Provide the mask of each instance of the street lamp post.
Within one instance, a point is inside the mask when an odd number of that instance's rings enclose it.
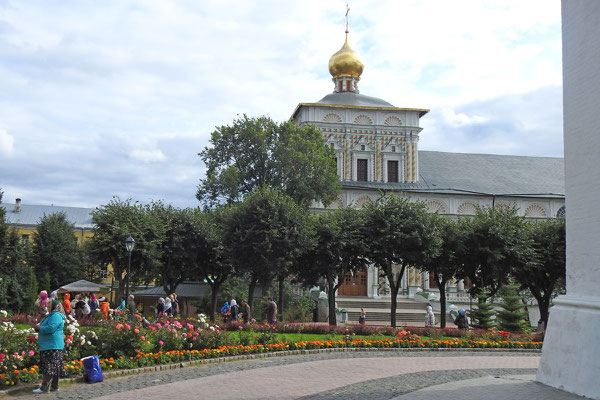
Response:
[[[125,296],[128,300],[130,283],[131,265],[131,254],[133,249],[135,245],[135,240],[130,236],[125,239],[125,246],[128,253],[128,262],[126,284],[126,292]]]

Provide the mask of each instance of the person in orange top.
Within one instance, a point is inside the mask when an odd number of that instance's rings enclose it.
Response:
[[[71,311],[71,307],[70,294],[68,293],[67,292],[64,296],[64,301],[63,299],[62,305],[65,315],[70,315]]]
[[[109,309],[110,305],[108,301],[106,301],[105,297],[103,297],[99,299],[100,305],[100,311],[103,316],[105,320],[108,320]]]

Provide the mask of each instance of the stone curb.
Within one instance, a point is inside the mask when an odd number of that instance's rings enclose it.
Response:
[[[103,378],[108,379],[130,375],[161,371],[205,364],[211,364],[241,360],[295,355],[337,352],[404,352],[453,352],[457,351],[478,352],[487,352],[508,353],[512,352],[541,353],[541,349],[534,349],[472,348],[328,348],[322,349],[291,350],[274,352],[251,354],[229,356],[186,361],[169,364],[156,365],[125,370],[103,371]],[[0,390],[0,398],[8,397],[16,393],[36,389],[39,385],[28,384],[5,390]],[[65,378],[60,380],[61,384],[65,384],[69,385],[77,383],[85,383],[84,377],[76,377],[74,378]]]

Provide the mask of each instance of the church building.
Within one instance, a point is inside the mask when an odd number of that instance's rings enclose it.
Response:
[[[516,205],[521,215],[527,218],[552,218],[565,216],[564,160],[560,158],[419,151],[418,144],[421,133],[420,119],[428,113],[429,109],[396,107],[384,100],[359,93],[359,82],[364,66],[357,54],[349,45],[347,28],[346,39],[341,49],[330,57],[329,68],[334,86],[334,91],[315,103],[300,103],[293,112],[292,118],[299,125],[314,124],[322,133],[324,141],[336,151],[337,170],[342,186],[342,195],[330,208],[351,205],[360,209],[368,199],[376,200],[382,193],[392,192],[426,204],[429,210],[446,216],[473,215],[478,206]],[[338,291],[339,295],[378,297],[389,297],[389,287],[375,266],[365,271],[346,276]],[[401,296],[412,298],[417,291],[433,289],[434,282],[429,273],[408,269],[403,278]],[[465,284],[461,281],[449,283],[449,298],[456,296],[464,298]]]

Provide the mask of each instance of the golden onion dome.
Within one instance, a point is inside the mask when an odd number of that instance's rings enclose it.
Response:
[[[358,77],[362,74],[364,66],[357,54],[348,44],[347,34],[346,39],[344,44],[341,49],[331,56],[329,63],[329,73],[335,78],[341,76],[348,75]]]

